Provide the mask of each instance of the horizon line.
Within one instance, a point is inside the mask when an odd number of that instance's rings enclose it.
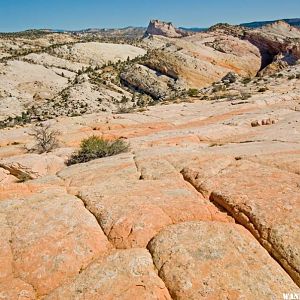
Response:
[[[144,26],[138,25],[140,26],[136,26],[128,25],[127,26],[113,27],[89,27],[89,26],[82,28],[78,29],[54,28],[49,27],[47,28],[29,28],[16,31],[1,31],[1,29],[0,28],[0,33],[14,33],[37,30],[38,31],[47,30],[58,31],[73,32],[77,32],[91,29],[100,30],[114,30],[130,28],[147,28],[148,25]],[[255,23],[266,22],[274,22],[283,20],[300,20],[300,17],[289,17],[291,18],[283,17],[285,18],[281,18],[270,20],[260,20],[246,21],[241,23],[235,24],[237,23],[220,22],[222,21],[213,24],[207,27],[202,27],[197,25],[195,26],[189,26],[181,25],[177,27],[179,28],[193,29],[191,28],[199,29],[206,29],[217,24],[224,24],[226,23],[232,25],[239,25]],[[158,20],[161,21],[171,23],[174,25],[174,22],[170,21]],[[149,23],[152,20],[157,20],[155,19],[150,19]]]

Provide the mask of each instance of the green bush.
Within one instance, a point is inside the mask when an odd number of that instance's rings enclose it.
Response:
[[[99,158],[111,156],[126,152],[129,150],[129,144],[121,139],[117,139],[112,141],[108,140],[96,136],[92,136],[83,140],[81,143],[79,151],[73,154],[69,160],[67,161],[67,165],[77,164],[78,163],[82,163]]]
[[[199,90],[194,88],[190,88],[187,93],[189,97],[195,97],[199,95]]]
[[[244,78],[243,77],[242,82],[243,84],[247,84],[251,82],[252,79],[248,77]]]

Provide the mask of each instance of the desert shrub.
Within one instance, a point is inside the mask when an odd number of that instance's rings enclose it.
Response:
[[[33,129],[31,134],[34,138],[36,143],[34,149],[32,149],[40,153],[50,152],[52,150],[57,147],[59,143],[57,138],[60,133],[59,131],[51,129],[51,126],[48,124],[37,124]]]
[[[198,96],[199,92],[199,90],[194,88],[190,88],[187,93],[189,97],[194,97]]]
[[[251,82],[252,79],[248,77],[244,78],[243,77],[242,82],[243,84],[247,84]]]
[[[112,140],[112,141],[96,136],[92,136],[88,138],[83,140],[82,140],[79,151],[74,153],[67,162],[67,165],[71,165],[74,164],[87,162],[94,159],[111,156],[126,152],[129,150],[129,144],[121,139]]]
[[[242,92],[241,94],[241,98],[242,100],[246,100],[250,98],[251,98],[252,95],[251,94],[246,92]]]

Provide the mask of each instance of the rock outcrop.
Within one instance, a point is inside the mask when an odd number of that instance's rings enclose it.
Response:
[[[13,158],[8,158],[0,160],[0,167],[6,170],[12,175],[19,178],[28,178],[35,179],[47,175],[52,175],[56,173],[61,170],[64,166],[64,159],[52,154],[46,154],[42,155],[34,154],[29,154],[25,155],[14,156]]]
[[[188,88],[201,88],[209,85],[214,82],[219,80],[229,72],[233,72],[245,77],[254,77],[260,69],[261,61],[259,50],[249,42],[245,41],[233,36],[223,35],[212,33],[200,33],[192,36],[178,39],[170,39],[165,37],[155,36],[151,39],[147,37],[143,42],[151,48],[141,64],[168,77],[172,80],[176,80],[180,79]],[[144,78],[141,72],[136,69],[132,69],[131,77],[135,78],[139,77]]]
[[[241,160],[237,162],[232,163],[218,173],[207,180],[197,180],[196,177],[200,177],[195,172],[192,177],[184,170],[184,176],[194,184],[200,192],[205,192],[210,199],[230,212],[240,224],[243,224],[282,265],[289,273],[298,285],[300,284],[299,269],[300,262],[298,260],[300,249],[293,243],[300,238],[299,233],[296,229],[294,223],[288,220],[297,220],[297,212],[299,208],[299,176],[295,175],[276,169]],[[279,215],[274,216],[269,214],[271,207],[273,211],[281,211]],[[265,201],[268,197],[272,202]],[[283,212],[278,207],[284,207]],[[267,194],[262,194],[264,189]],[[259,188],[253,188],[255,184]]]
[[[186,86],[179,80],[174,79],[162,73],[159,73],[154,70],[143,65],[135,64],[137,65],[132,66],[123,72],[120,76],[124,83],[129,86],[137,90],[147,94],[156,100],[161,100],[169,98],[173,98],[180,95],[180,92],[185,90]]]
[[[192,34],[184,30],[175,28],[171,22],[165,22],[157,20],[151,20],[145,33],[145,36],[154,35],[159,35],[171,38],[177,38],[187,36]]]
[[[239,225],[233,224],[224,224],[216,222],[189,222],[171,226],[160,232],[150,243],[148,247],[153,256],[154,262],[172,297],[176,299],[237,299],[242,297],[250,299],[254,298],[265,299],[280,298],[286,289],[291,290],[297,290],[296,285],[291,282],[288,276],[249,233],[249,232]],[[264,268],[256,267],[262,265],[266,266]],[[263,285],[264,291],[260,290]],[[236,263],[237,259],[240,263]]]
[[[245,32],[244,38],[252,43],[260,50],[262,57],[262,64],[261,68],[264,68],[274,61],[274,58],[278,55],[283,55],[288,58],[284,60],[286,63],[291,64],[296,60],[300,59],[299,51],[300,43],[300,30],[294,27],[283,21],[279,21],[265,26],[259,29],[251,30]]]

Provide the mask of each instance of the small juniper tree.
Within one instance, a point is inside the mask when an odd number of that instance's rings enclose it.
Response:
[[[40,153],[50,152],[52,150],[57,147],[59,143],[57,138],[60,133],[59,131],[51,129],[51,126],[48,124],[37,124],[33,129],[31,134],[35,139],[36,144],[35,145],[34,150],[35,150]]]

